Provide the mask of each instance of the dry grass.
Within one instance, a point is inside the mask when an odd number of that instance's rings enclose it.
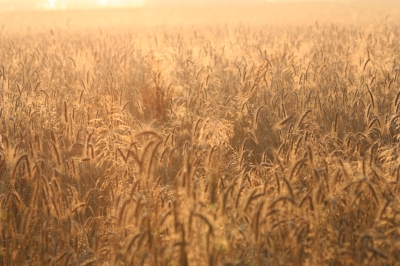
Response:
[[[388,19],[362,24],[310,23],[291,28],[283,26],[196,26],[177,29],[169,26],[144,29],[140,26],[101,29],[60,27],[19,31],[11,29],[1,32],[0,107],[0,263],[6,265],[396,265],[400,259],[400,169],[399,148],[400,120],[399,79],[400,37],[398,21]]]

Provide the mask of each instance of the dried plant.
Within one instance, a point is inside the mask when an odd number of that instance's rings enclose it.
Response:
[[[400,116],[398,65],[400,36],[397,19],[388,19],[383,22],[346,20],[341,24],[306,21],[293,28],[284,23],[267,27],[263,20],[258,24],[228,24],[222,27],[204,22],[189,27],[121,25],[124,11],[107,11],[115,22],[108,25],[55,27],[51,25],[19,31],[9,21],[0,35],[1,48],[0,63],[0,264],[8,265],[397,265],[400,260],[399,216],[400,160],[399,156]],[[82,11],[96,18],[106,11]],[[63,16],[63,12],[43,14],[47,20],[56,14]],[[230,14],[228,8],[220,14]]]

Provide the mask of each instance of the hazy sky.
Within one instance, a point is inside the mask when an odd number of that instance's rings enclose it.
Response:
[[[85,7],[83,8],[94,7],[105,7],[128,6],[142,6],[146,0],[0,0],[0,7],[5,8],[13,8],[17,9],[22,8],[46,8],[44,9],[68,8]]]
[[[382,0],[0,0],[0,11],[4,11],[12,9],[18,10],[21,9],[54,9],[97,8],[120,7],[131,7],[154,6],[174,6],[203,5],[228,4],[239,3],[243,4],[252,3],[258,3],[275,2],[279,3],[288,2],[329,2],[333,3],[338,2],[359,2],[361,3],[365,1],[374,2],[372,1],[381,2],[385,2]],[[400,1],[400,0],[391,0],[393,2]]]
[[[0,0],[0,8],[5,9],[32,9],[30,8],[39,9],[52,9],[75,8],[96,8],[119,7],[131,6],[132,7],[144,6],[145,5],[152,6],[160,4],[161,5],[186,4],[217,3],[235,3],[242,2],[240,3],[257,2],[271,2],[275,1],[279,2],[284,1],[300,1],[298,0]]]

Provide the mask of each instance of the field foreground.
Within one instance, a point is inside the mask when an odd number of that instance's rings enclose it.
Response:
[[[400,128],[400,55],[399,8],[393,5],[329,4],[271,4],[257,6],[208,9],[156,9],[6,13],[2,14],[0,40],[0,263],[4,265],[377,265],[400,265],[400,165],[399,150]]]

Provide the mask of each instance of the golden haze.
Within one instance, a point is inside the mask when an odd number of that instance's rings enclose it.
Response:
[[[1,13],[0,52],[0,264],[8,265],[397,265],[400,260],[400,210],[399,206],[400,170],[399,148],[400,120],[399,65],[400,55],[399,8],[396,2],[342,2],[269,3],[246,5],[128,9],[57,11],[14,11]]]

